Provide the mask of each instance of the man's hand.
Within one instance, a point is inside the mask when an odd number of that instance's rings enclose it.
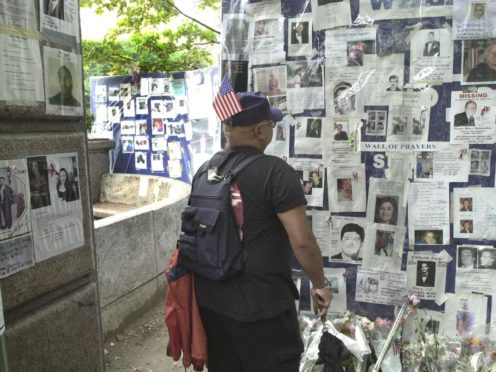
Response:
[[[316,299],[316,301],[314,301],[314,306],[317,305],[318,309],[318,313],[320,317],[326,317],[329,308],[333,297],[331,290],[329,288],[317,289],[313,289],[312,287],[312,298]]]

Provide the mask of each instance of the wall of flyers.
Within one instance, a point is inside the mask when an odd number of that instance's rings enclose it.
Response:
[[[222,74],[229,74],[236,91],[255,90],[267,95],[272,106],[281,109],[287,116],[276,126],[274,140],[266,152],[286,159],[297,170],[309,203],[308,215],[321,222],[312,224],[322,251],[327,274],[331,272],[336,294],[341,290],[338,307],[374,319],[379,316],[393,318],[395,309],[409,292],[418,293],[422,307],[439,317],[438,335],[454,336],[472,333],[494,335],[495,331],[480,325],[496,324],[489,300],[495,293],[496,265],[496,191],[495,187],[496,137],[496,2],[492,0],[311,0],[266,0],[262,1],[224,1],[222,12]],[[298,305],[301,312],[311,311],[310,284],[296,263],[294,273],[302,293]],[[478,289],[480,297],[482,281],[483,309],[467,300]],[[472,322],[462,322],[458,317],[472,311]]]
[[[212,99],[213,80],[218,74],[218,69],[209,68],[185,73],[174,74],[170,78],[162,74],[144,75],[137,80],[129,76],[91,77],[91,106],[96,120],[90,136],[94,138],[106,138],[115,140],[117,147],[111,152],[110,172],[123,173],[151,174],[191,182],[193,171],[201,165],[201,161],[212,155],[215,148],[214,143],[220,143],[215,136],[216,121],[209,120],[207,112],[211,110],[208,101]],[[203,103],[194,105],[190,110],[188,103],[189,99]]]

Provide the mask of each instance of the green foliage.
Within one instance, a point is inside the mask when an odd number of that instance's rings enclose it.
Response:
[[[93,7],[98,14],[110,11],[115,11],[118,17],[117,26],[108,33],[102,41],[95,41],[83,40],[83,58],[85,78],[85,94],[89,105],[89,76],[122,75],[131,74],[131,68],[139,68],[141,73],[163,72],[168,75],[175,71],[184,71],[209,66],[212,62],[210,47],[218,42],[218,32],[212,29],[190,15],[184,15],[189,19],[177,27],[171,28],[167,24],[182,13],[172,0],[140,0],[136,1],[120,0],[80,0],[81,7]],[[219,0],[200,0],[197,5],[202,9],[208,8],[219,9]]]

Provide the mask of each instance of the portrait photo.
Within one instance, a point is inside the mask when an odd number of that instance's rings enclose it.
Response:
[[[286,137],[284,131],[284,127],[281,125],[277,125],[276,128],[276,135],[275,140],[278,141],[285,141]]]
[[[254,76],[255,90],[260,92],[269,97],[276,96],[282,96],[286,94],[287,76],[286,66],[276,66],[278,67],[273,67],[254,69],[253,72]],[[275,100],[272,102],[276,102]]]
[[[435,262],[427,261],[417,261],[416,278],[416,286],[427,287],[435,287],[436,264]]]
[[[496,248],[483,248],[478,250],[478,269],[496,269]]]
[[[335,113],[342,115],[347,115],[351,113],[356,111],[355,102],[355,94],[352,90],[352,84],[345,81],[337,83],[333,90],[333,97],[334,101]]]
[[[492,83],[496,82],[496,39],[492,38],[485,38],[487,39],[467,40],[463,40],[463,59],[462,63],[463,69],[463,82],[476,84],[481,83]]]
[[[374,255],[388,257],[392,257],[394,249],[394,242],[395,232],[380,230],[376,230],[375,244]]]
[[[64,12],[64,1],[66,0],[43,0],[43,10],[44,14],[48,15],[48,16],[57,18],[63,21],[65,17]]]
[[[27,159],[29,183],[31,198],[31,209],[36,209],[52,205],[51,204],[48,182],[48,166],[46,157],[43,156],[39,157],[32,157]]]
[[[310,171],[309,175],[310,181],[312,184],[312,188],[322,188],[323,186],[323,174],[320,174],[319,171]]]
[[[165,134],[164,122],[163,119],[159,118],[154,118],[152,121],[152,134],[155,135]]]
[[[343,225],[339,233],[340,240],[337,245],[341,248],[339,253],[331,256],[331,260],[335,260],[354,261],[358,262],[362,261],[363,253],[363,246],[365,238],[365,231],[363,227],[359,224],[350,222]]]
[[[16,225],[17,221],[22,217],[26,209],[26,202],[25,197],[27,194],[27,185],[15,176],[12,176],[10,165],[8,166],[10,167],[0,168],[0,234],[9,230],[13,229],[17,230]]]
[[[47,85],[46,89],[47,93],[47,100],[50,105],[74,107],[81,108],[82,96],[82,84],[75,63],[67,61],[63,62],[59,59],[52,58],[48,58],[48,66],[45,67],[48,69]]]
[[[433,178],[433,152],[423,152],[417,153],[416,166],[416,178],[420,178],[424,179]]]
[[[312,138],[321,138],[322,132],[322,119],[307,119],[307,129],[306,136]]]
[[[430,245],[443,244],[443,231],[441,230],[415,230],[415,244]]]
[[[363,66],[364,55],[372,55],[376,53],[375,46],[375,40],[366,40],[362,41],[351,41],[347,43],[347,66]]]
[[[458,248],[458,258],[457,256],[458,262],[457,267],[461,269],[476,269],[477,267],[477,249],[476,247],[462,246]]]
[[[463,219],[465,220],[460,220],[459,229],[460,227],[460,233],[465,234],[472,234],[473,232],[473,220],[471,219]]]
[[[397,225],[398,221],[398,196],[376,196],[374,222],[376,223],[393,225]]]
[[[302,22],[292,22],[291,25],[291,34],[290,43],[293,44],[308,44],[311,40],[311,36],[309,28],[309,22],[304,21]]]
[[[134,137],[121,137],[122,143],[122,152],[125,153],[134,153]]]
[[[77,163],[77,157],[61,157],[56,159],[56,164],[54,164],[55,170],[55,177],[51,179],[50,187],[55,187],[55,193],[59,201],[64,202],[71,202],[79,199],[79,183]]]
[[[349,139],[348,133],[349,131],[349,122],[346,120],[338,120],[334,121],[334,135],[333,139],[337,142],[342,141],[348,141]]]
[[[352,179],[350,178],[339,178],[336,180],[337,184],[338,202],[346,202],[353,201]]]
[[[472,199],[471,197],[467,197],[465,198],[459,198],[459,211],[464,212],[472,212]]]

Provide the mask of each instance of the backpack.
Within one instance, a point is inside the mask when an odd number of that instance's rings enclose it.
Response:
[[[181,222],[181,233],[178,243],[180,265],[188,270],[207,278],[216,281],[231,277],[242,270],[246,255],[233,214],[231,199],[231,186],[240,172],[251,163],[266,155],[255,149],[228,149],[214,155],[211,160],[202,165],[193,179],[191,193],[188,204],[182,213]]]

